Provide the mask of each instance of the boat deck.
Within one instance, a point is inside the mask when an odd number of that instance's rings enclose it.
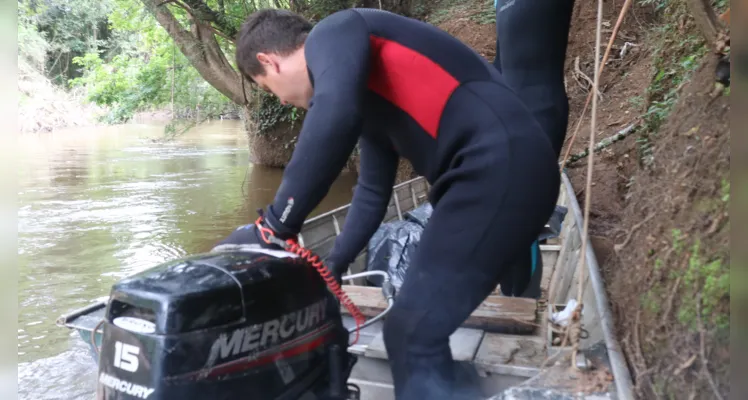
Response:
[[[540,246],[543,264],[542,294],[539,300],[499,296],[498,288],[450,338],[450,345],[454,359],[476,372],[484,395],[488,398],[511,388],[530,391],[538,389],[532,385],[541,385],[542,389],[555,388],[554,395],[567,394],[582,391],[595,392],[598,398],[625,398],[630,382],[627,374],[621,375],[620,365],[612,366],[609,351],[617,351],[617,344],[611,344],[602,329],[610,317],[605,300],[599,297],[601,287],[596,287],[599,273],[594,255],[589,246],[586,253],[587,272],[584,284],[584,309],[582,323],[587,334],[581,339],[578,363],[586,363],[588,373],[569,368],[571,347],[561,348],[558,343],[559,336],[551,327],[549,320],[550,312],[562,311],[569,299],[576,298],[579,283],[578,264],[581,254],[581,213],[570,182],[565,175],[557,204],[568,210],[562,223],[560,234]],[[360,341],[349,350],[360,357],[350,381],[361,386],[363,399],[394,399],[392,381],[381,331],[381,321],[364,329]],[[427,187],[425,183],[416,181],[397,188],[390,204],[387,220],[403,219],[404,211],[418,206]],[[386,307],[378,288],[346,286],[346,292],[367,316],[375,315]],[[537,392],[527,398],[545,398],[550,392],[542,396]],[[552,361],[561,360],[559,366],[551,362],[543,364],[552,356]],[[614,376],[622,376],[622,382],[615,382]],[[405,198],[409,201],[403,207],[401,198]],[[620,364],[619,354],[612,356]],[[351,325],[354,321],[347,319],[346,324]],[[354,266],[351,272],[361,271]],[[413,183],[424,185],[414,187]]]
[[[450,345],[454,359],[474,369],[483,389],[483,393],[488,397],[537,375],[551,348],[546,324],[542,323],[545,313],[544,301],[491,295],[450,338]],[[351,377],[351,382],[359,385],[362,390],[362,399],[394,399],[392,381],[382,334],[382,321],[378,322],[363,329],[359,341],[348,350],[360,357]],[[366,314],[372,315],[381,311],[384,307],[378,288],[344,287],[355,304],[369,306],[361,310]],[[552,274],[561,246],[541,246],[544,263],[544,274]],[[354,325],[352,318],[346,315],[345,324],[349,327]],[[545,278],[543,292],[547,293],[549,280]],[[376,301],[382,303],[377,307],[370,307]],[[360,293],[365,292],[366,298]]]

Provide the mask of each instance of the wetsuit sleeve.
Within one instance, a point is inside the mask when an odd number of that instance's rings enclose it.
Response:
[[[373,135],[366,135],[361,138],[360,147],[360,169],[358,183],[355,189],[352,202],[343,227],[327,259],[330,263],[340,269],[339,273],[344,272],[372,237],[384,218],[391,195],[397,169],[399,156],[384,138],[379,139]]]
[[[292,157],[284,172],[283,178],[273,203],[269,206],[266,218],[272,228],[281,235],[296,235],[309,213],[318,205],[328,192],[330,187],[343,168],[358,141],[362,127],[363,102],[367,89],[369,57],[369,34],[365,23],[358,13],[350,9],[329,16],[316,25],[305,42],[305,53],[308,69],[314,85],[314,92]]]

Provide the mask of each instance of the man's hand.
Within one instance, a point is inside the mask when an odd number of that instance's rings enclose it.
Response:
[[[344,267],[339,265],[329,257],[324,259],[324,263],[335,278],[339,285],[342,285],[342,276],[344,272]]]
[[[256,222],[248,225],[240,226],[227,237],[219,242],[211,251],[215,251],[238,250],[242,248],[247,248],[256,247],[277,250],[285,250],[285,241],[280,238],[267,224],[263,218],[258,218]]]

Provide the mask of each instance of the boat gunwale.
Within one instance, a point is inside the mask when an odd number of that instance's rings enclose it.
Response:
[[[108,298],[106,299],[97,299],[94,303],[81,307],[70,312],[62,315],[56,320],[56,325],[70,328],[79,329],[83,329],[83,328],[73,324],[73,321],[81,317],[92,313],[102,308],[107,306]]]
[[[302,230],[301,232],[303,235],[304,226],[332,216],[338,213],[351,207],[352,201],[346,204],[306,220],[302,226]],[[428,186],[428,183],[423,175],[418,177],[405,181],[393,186],[392,189],[393,195],[398,189],[406,186],[424,180]],[[395,199],[396,203],[399,199]],[[395,196],[391,196],[391,198]]]
[[[590,243],[589,234],[586,238],[588,244],[585,253],[585,263],[594,294],[599,315],[605,344],[615,383],[618,398],[625,399],[634,399],[633,390],[633,382],[619,343],[616,337],[608,298],[596,256]],[[577,222],[576,227],[581,239],[585,237],[582,229],[583,215],[573,186],[567,174],[564,171],[561,175],[566,192],[568,204],[574,218]]]

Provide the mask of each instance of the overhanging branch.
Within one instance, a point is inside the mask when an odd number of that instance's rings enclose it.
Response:
[[[207,22],[196,17],[192,12],[188,17],[191,21],[191,32],[183,26],[166,6],[159,6],[164,0],[141,0],[146,7],[174,41],[179,49],[203,78],[220,92],[237,104],[242,105],[247,103],[240,76],[228,62],[216,39],[216,34],[233,41],[223,32],[219,32]],[[174,4],[184,9],[184,7],[175,0]]]
[[[237,32],[236,28],[232,25],[226,16],[211,9],[206,3],[201,0],[183,0],[183,2],[189,6],[193,11],[193,15],[198,19],[207,23],[211,23],[215,24],[215,28],[223,33],[224,35],[232,38],[236,36]]]

